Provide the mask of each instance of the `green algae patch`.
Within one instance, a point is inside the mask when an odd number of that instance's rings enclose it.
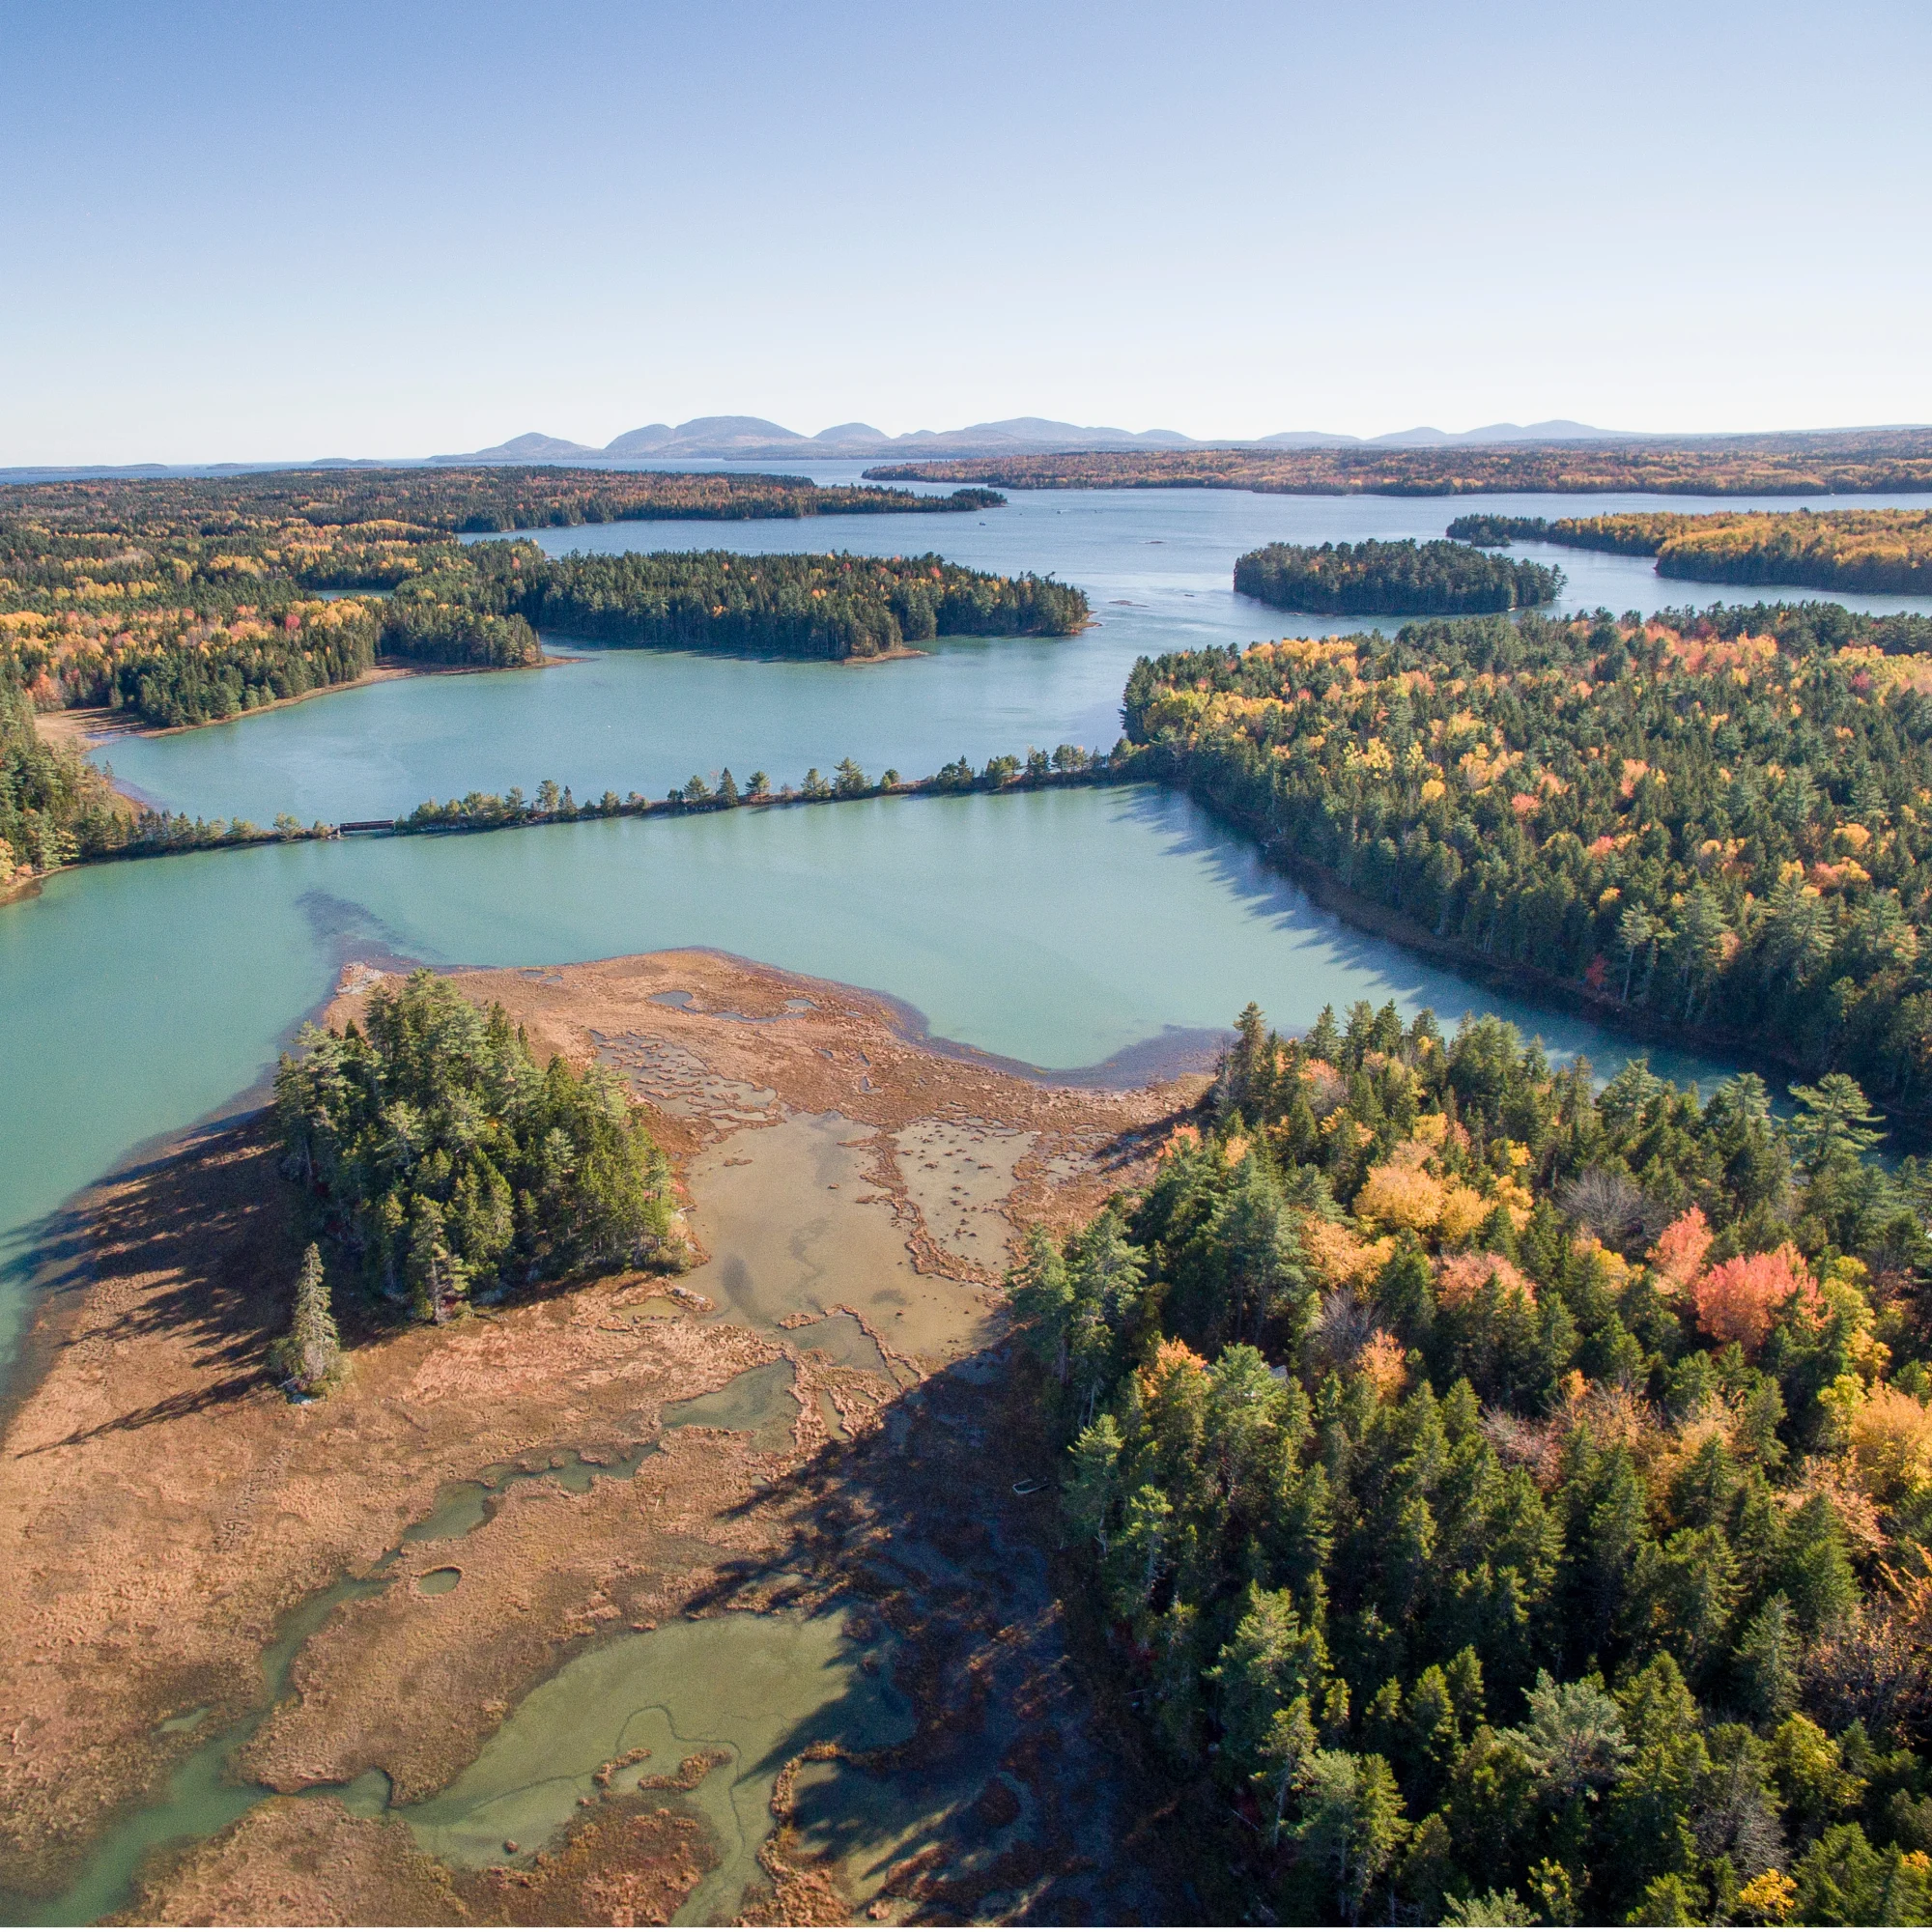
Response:
[[[886,1670],[883,1639],[855,1640],[841,1612],[804,1617],[730,1613],[625,1636],[576,1659],[527,1696],[463,1774],[434,1799],[400,1810],[425,1851],[455,1867],[476,1869],[543,1848],[575,1820],[585,1799],[665,1786],[690,1759],[713,1758],[685,1799],[711,1834],[721,1859],[677,1916],[681,1922],[721,1923],[734,1916],[746,1885],[759,1876],[756,1853],[773,1829],[773,1784],[785,1764],[816,1744],[861,1753],[902,1742],[913,1733],[912,1712]]]

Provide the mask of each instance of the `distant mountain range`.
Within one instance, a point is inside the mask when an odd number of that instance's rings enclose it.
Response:
[[[1286,431],[1257,439],[1197,439],[1164,428],[1136,432],[1102,426],[1085,426],[1037,417],[1018,417],[944,432],[923,430],[894,437],[863,422],[847,422],[807,437],[769,420],[751,416],[708,416],[674,426],[659,422],[624,433],[600,448],[534,432],[479,450],[433,456],[431,463],[529,464],[698,460],[758,460],[809,457],[842,459],[996,456],[1120,449],[1186,449],[1227,447],[1405,446],[1619,440],[1629,435],[1560,418],[1526,426],[1501,422],[1457,435],[1423,426],[1370,439],[1319,431]]]

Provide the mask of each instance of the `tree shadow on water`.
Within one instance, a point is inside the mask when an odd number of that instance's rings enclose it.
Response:
[[[729,1568],[693,1609],[700,1614],[773,1604],[844,1608],[848,1662],[886,1673],[910,1720],[898,1742],[877,1743],[882,1697],[862,1683],[792,1725],[762,1769],[770,1776],[805,1757],[766,1863],[831,1861],[861,1898],[876,1890],[910,1904],[916,1918],[953,1922],[1024,1904],[1027,1920],[1111,1923],[1160,1920],[1173,1888],[1160,1861],[1136,1840],[1140,1804],[1110,1741],[1097,1732],[1054,1586],[1059,1523],[1054,1484],[1018,1495],[1014,1489],[1053,1476],[1058,1455],[1028,1374],[1002,1343],[909,1389],[860,1440],[834,1444],[742,1507],[781,1520],[785,1536],[768,1557]]]

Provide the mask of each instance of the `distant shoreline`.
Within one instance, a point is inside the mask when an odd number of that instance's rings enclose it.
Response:
[[[71,745],[84,753],[121,737],[156,739],[203,731],[223,724],[231,724],[317,698],[400,679],[429,676],[473,675],[506,669],[534,669],[580,660],[567,653],[547,653],[536,664],[512,666],[419,664],[394,658],[380,659],[373,669],[348,681],[316,685],[307,691],[218,718],[179,725],[147,725],[130,721],[128,713],[105,706],[73,707],[37,714],[37,727],[44,742]]]

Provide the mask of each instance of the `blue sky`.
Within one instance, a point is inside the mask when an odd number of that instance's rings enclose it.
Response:
[[[895,432],[1021,413],[1233,437],[1309,427],[1363,432],[1567,415],[1615,427],[1710,430],[1932,419],[1932,11],[1921,4],[1321,5],[690,4],[132,6],[0,0],[0,464],[404,454],[472,447],[533,427],[597,443],[639,423],[742,411],[810,431],[857,417]]]

